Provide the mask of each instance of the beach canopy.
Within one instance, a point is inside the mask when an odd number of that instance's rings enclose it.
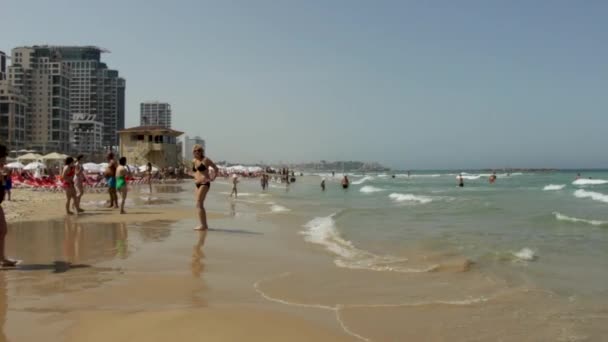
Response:
[[[147,168],[147,164],[146,164],[139,166],[139,171],[141,172],[145,172]],[[152,172],[157,172],[160,170],[157,167],[153,166],[152,167]]]
[[[93,163],[89,162],[82,165],[82,167],[86,172],[93,173],[99,173],[103,171],[103,168],[100,167],[100,165]]]
[[[42,157],[41,156],[40,154],[32,153],[27,153],[27,154],[17,157],[17,160],[22,161],[31,161],[38,160]]]
[[[40,159],[48,161],[49,160],[64,160],[69,156],[55,152],[53,152],[41,157]]]
[[[109,166],[109,163],[105,162],[101,163],[97,165],[104,170]]]
[[[19,162],[11,162],[13,163],[6,164],[5,167],[11,169],[22,169],[26,166],[25,165]]]
[[[24,167],[24,170],[29,171],[40,169],[46,169],[46,165],[40,162],[33,162],[31,163],[30,163]]]

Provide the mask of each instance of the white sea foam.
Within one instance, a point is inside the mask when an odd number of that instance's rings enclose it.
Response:
[[[363,193],[373,193],[378,192],[385,191],[385,189],[379,188],[372,186],[363,186],[359,191]]]
[[[588,191],[581,189],[574,191],[574,196],[578,198],[590,198],[596,201],[605,202],[603,203],[608,203],[608,195],[603,194],[601,193]]]
[[[358,185],[362,184],[367,181],[373,180],[375,178],[371,176],[366,176],[358,180],[352,182],[353,185]]]
[[[532,249],[526,247],[517,252],[514,252],[513,255],[517,258],[524,261],[532,261],[538,258],[537,255]]]
[[[555,215],[556,219],[562,221],[566,221],[578,223],[584,223],[596,226],[607,225],[608,225],[608,221],[592,220],[583,219],[572,217],[567,216],[557,212],[552,213]]]
[[[364,250],[355,247],[353,243],[341,237],[336,227],[334,218],[335,214],[325,217],[318,217],[310,221],[303,227],[307,228],[302,233],[305,237],[306,241],[321,245],[337,256],[334,262],[339,267],[354,269],[363,269],[377,271],[386,271],[410,273],[429,272],[437,268],[437,265],[433,265],[427,268],[419,269],[414,269],[405,267],[401,264],[407,262],[407,258],[400,258],[392,256],[380,256]]]
[[[270,207],[271,212],[275,213],[288,212],[292,210],[290,209],[285,207],[277,204],[272,204]]]
[[[598,185],[607,184],[608,182],[608,180],[596,179],[578,179],[572,182],[573,185]]]
[[[419,196],[411,194],[390,193],[389,198],[397,202],[406,202],[410,201],[417,202],[422,204],[426,204],[432,202],[432,198],[424,196]]]
[[[463,174],[462,177],[463,179],[470,180],[476,180],[481,178],[481,175],[467,175]],[[457,179],[461,177],[458,174],[456,177]]]
[[[560,190],[564,189],[566,185],[564,184],[559,185],[551,184],[546,186],[542,189],[545,191],[551,191]]]
[[[237,195],[237,197],[247,197],[252,196],[255,194],[249,193],[244,193],[238,192]],[[229,195],[232,193],[230,192],[220,192],[220,194]]]

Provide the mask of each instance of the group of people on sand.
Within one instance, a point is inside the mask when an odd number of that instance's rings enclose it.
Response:
[[[66,157],[61,173],[61,178],[62,186],[66,195],[65,211],[67,215],[71,215],[84,212],[81,206],[82,196],[84,195],[86,182],[85,171],[83,165],[84,155],[80,155],[75,158],[71,157]],[[120,209],[120,214],[126,214],[124,207],[128,192],[127,179],[131,173],[127,165],[127,161],[126,157],[122,157],[116,162],[114,153],[109,152],[106,157],[108,165],[104,171],[104,175],[108,189],[109,199],[109,208]],[[151,193],[152,189],[151,181],[152,177],[152,166],[149,162],[146,167],[145,178]],[[121,202],[119,207],[118,194],[121,196]]]

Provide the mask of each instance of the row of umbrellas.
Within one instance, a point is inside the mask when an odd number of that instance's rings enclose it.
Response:
[[[13,162],[5,165],[6,168],[11,169],[15,169],[22,170],[31,171],[39,169],[46,169],[47,167],[44,163],[37,161],[25,165],[20,162]],[[93,163],[86,163],[82,165],[82,166],[85,171],[91,173],[102,173],[108,165],[108,163],[103,163],[99,164]],[[146,164],[138,167],[133,165],[127,165],[128,169],[132,171],[134,170],[138,170],[143,173],[146,169]],[[152,165],[152,172],[158,172],[158,168]]]
[[[63,160],[67,158],[69,156],[55,152],[54,152],[44,155],[45,156],[35,153],[28,153],[23,155],[16,158],[15,159],[19,161],[36,161],[41,160],[45,161],[58,160]]]

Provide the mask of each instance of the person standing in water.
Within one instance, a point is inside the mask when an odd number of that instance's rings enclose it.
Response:
[[[205,199],[210,187],[211,182],[214,181],[219,171],[219,169],[213,161],[205,156],[204,148],[199,144],[193,145],[193,156],[194,156],[192,169],[196,187],[196,203],[200,225],[193,230],[208,230],[208,226],[204,204]],[[213,177],[210,176],[209,168],[213,168]]]
[[[110,151],[107,155],[107,159],[108,165],[105,171],[106,180],[108,187],[108,191],[110,198],[110,203],[109,208],[118,208],[118,200],[116,190],[116,174],[117,164],[114,158],[114,154]]]
[[[491,184],[495,183],[496,179],[497,179],[496,172],[492,172],[494,173],[489,177],[489,183]]]
[[[325,191],[326,186],[325,185],[325,178],[323,178],[320,185],[323,192],[324,191]]]
[[[349,181],[347,176],[345,174],[341,182],[343,189],[347,189],[349,186]]]
[[[119,165],[116,170],[116,191],[121,194],[121,198],[120,213],[122,214],[126,214],[124,207],[127,196],[128,189],[127,185],[126,178],[128,174],[128,170],[126,166],[127,165],[127,161],[125,157],[121,157],[119,160]]]
[[[84,170],[82,166],[82,160],[84,156],[79,154],[76,159],[76,162],[74,166],[75,170],[74,185],[76,193],[73,204],[75,210],[80,213],[85,211],[80,206],[82,196],[84,193],[84,183],[85,179]]]
[[[71,157],[67,157],[65,160],[65,164],[63,168],[61,173],[62,181],[62,185],[66,194],[66,202],[65,207],[67,215],[73,215],[73,213],[70,209],[70,205],[72,200],[76,201],[75,197],[76,197],[74,185],[75,168],[73,164],[75,160]]]
[[[238,180],[238,176],[235,174],[233,174],[232,179],[232,190],[230,194],[231,198],[234,193],[234,197],[237,198],[238,194],[237,188]]]
[[[459,174],[458,179],[458,186],[460,187],[464,187],[464,179],[462,175],[463,174]]]
[[[4,199],[5,193],[5,186],[4,177],[2,177],[2,173],[4,170],[4,165],[6,161],[7,150],[5,145],[0,145],[0,267],[13,267],[17,265],[17,261],[9,260],[11,259],[6,258],[5,251],[5,239],[7,232],[7,224],[2,206],[1,205]]]

